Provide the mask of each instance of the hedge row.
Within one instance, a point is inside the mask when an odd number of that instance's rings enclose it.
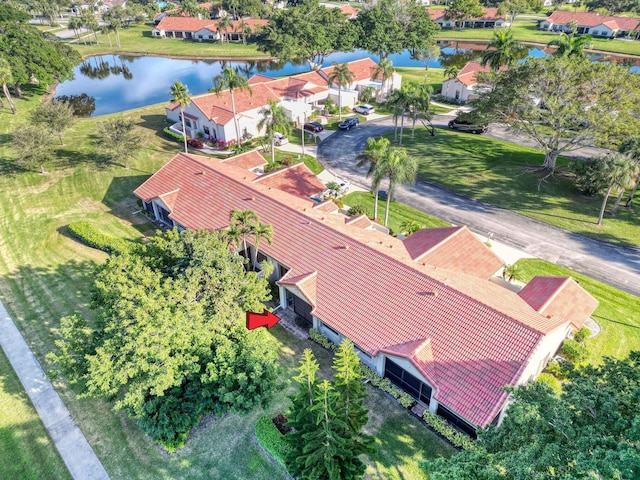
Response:
[[[169,127],[165,127],[163,131],[169,137],[176,140],[177,141],[183,143],[184,141],[184,136],[176,133],[172,131]]]
[[[473,450],[477,448],[473,439],[467,435],[460,432],[451,426],[441,417],[426,410],[423,415],[423,420],[435,431],[450,442],[455,446],[467,450]]]
[[[124,240],[100,233],[91,223],[83,221],[70,223],[68,227],[71,234],[85,244],[89,246],[109,253],[122,254],[130,252],[132,248],[132,244]]]
[[[331,350],[335,352],[339,349],[339,345],[331,341],[329,338],[322,334],[315,328],[311,328],[309,331],[309,338],[315,342],[319,344],[325,348]]]
[[[269,416],[263,415],[256,421],[255,431],[256,437],[260,445],[284,467],[286,468],[285,459],[291,448],[285,439],[285,437],[277,428]]]

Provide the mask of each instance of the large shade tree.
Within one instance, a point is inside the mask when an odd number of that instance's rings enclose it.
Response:
[[[447,5],[444,13],[446,18],[453,20],[458,28],[462,29],[466,20],[472,18],[479,18],[482,14],[482,6],[478,0],[451,0]]]
[[[77,315],[63,319],[57,353],[49,357],[72,379],[80,382],[85,395],[112,400],[115,410],[122,410],[138,421],[146,433],[170,450],[182,446],[190,430],[207,414],[233,411],[243,412],[268,401],[277,377],[277,344],[263,329],[248,331],[245,325],[245,311],[262,311],[269,294],[267,280],[252,272],[246,272],[240,257],[233,253],[217,232],[173,231],[152,238],[147,245],[132,249],[131,253],[111,257],[96,271],[92,307],[97,310],[96,321]]]
[[[640,77],[615,63],[597,63],[578,58],[549,56],[545,58],[532,58],[505,71],[498,71],[494,88],[480,93],[478,99],[473,102],[477,113],[489,121],[505,123],[513,133],[523,135],[535,142],[545,155],[543,167],[553,174],[558,156],[585,146],[607,146],[621,142],[640,128]]]
[[[188,153],[188,149],[186,129],[184,110],[190,104],[191,98],[188,89],[188,87],[179,81],[175,81],[170,90],[170,101],[178,104],[182,123],[182,129],[185,153]]]
[[[637,405],[640,394],[640,352],[635,351],[622,361],[606,357],[600,366],[588,366],[572,372],[559,395],[544,383],[534,382],[514,390],[507,416],[501,425],[480,431],[476,449],[465,451],[446,459],[442,458],[427,462],[423,466],[429,480],[469,479],[478,480],[585,479],[606,479],[629,480],[640,478],[640,415]]]
[[[16,109],[15,104],[8,89],[8,85],[13,84],[13,76],[10,65],[6,58],[0,56],[0,82],[2,85],[2,89],[5,96],[9,104],[12,114],[16,114]]]
[[[240,91],[245,91],[252,95],[252,90],[248,83],[247,79],[230,67],[224,67],[222,73],[213,78],[213,86],[210,90],[219,96],[223,91],[228,90],[231,99],[233,119],[236,132],[236,137],[238,148],[240,147],[241,143],[240,131],[236,111],[235,98],[234,93]]]

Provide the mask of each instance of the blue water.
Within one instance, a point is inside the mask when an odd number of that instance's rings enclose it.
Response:
[[[208,92],[212,85],[212,78],[219,74],[225,66],[236,68],[247,77],[257,73],[273,77],[288,75],[310,71],[307,62],[278,64],[267,60],[250,62],[244,61],[190,60],[148,56],[141,57],[112,55],[104,55],[89,58],[74,69],[75,79],[59,84],[56,95],[79,95],[84,93],[95,98],[96,107],[93,117],[169,101],[169,89],[177,79],[186,85],[192,95]],[[485,46],[479,45],[477,50],[456,49],[454,42],[445,48],[441,48],[442,57],[428,61],[429,68],[437,68],[443,65],[455,64],[461,67]],[[329,56],[322,66],[328,66],[335,62],[340,63],[369,57],[378,62],[380,57],[363,50],[357,50],[349,53],[336,53]],[[408,51],[401,54],[389,55],[395,67],[426,67],[423,61],[412,59]],[[546,55],[540,47],[531,47],[528,54],[537,57]]]

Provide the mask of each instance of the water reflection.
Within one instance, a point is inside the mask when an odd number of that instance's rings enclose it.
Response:
[[[206,59],[198,60],[176,59],[148,56],[102,55],[89,58],[74,69],[75,79],[61,83],[57,89],[57,96],[85,94],[95,99],[94,115],[103,115],[168,101],[170,87],[177,79],[187,85],[191,95],[206,93],[212,87],[212,78],[221,73],[223,68],[230,67],[247,77],[257,73],[275,77],[305,72],[310,69],[304,59],[297,62],[280,62],[272,60],[259,60],[243,61]],[[440,58],[419,58],[407,51],[389,56],[396,67],[444,68],[453,67],[460,69],[469,61],[480,59],[486,44],[451,40],[440,42]],[[361,49],[350,52],[338,52],[329,56],[323,66],[369,57],[378,63],[379,57]],[[624,61],[635,70],[639,69],[638,58],[600,54],[590,54],[592,61]],[[530,56],[541,57],[549,54],[549,50],[539,46],[529,46],[522,53],[523,57]]]

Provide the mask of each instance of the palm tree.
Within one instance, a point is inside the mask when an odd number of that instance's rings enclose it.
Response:
[[[551,41],[547,44],[547,48],[553,46],[557,47],[553,55],[565,56],[585,57],[584,48],[590,48],[592,44],[592,35],[583,35],[577,36],[573,31],[570,35],[563,32],[559,37]]]
[[[597,225],[601,225],[607,202],[613,188],[624,189],[633,184],[638,174],[638,166],[627,158],[617,155],[613,155],[602,159],[604,163],[601,173],[603,180],[607,187],[598,218]]]
[[[495,72],[503,66],[513,66],[519,59],[523,58],[522,53],[527,51],[522,43],[514,39],[513,34],[510,30],[495,30],[493,36],[483,53],[481,64],[484,66],[488,64],[491,70]]]
[[[229,90],[232,104],[232,111],[236,134],[237,145],[240,147],[241,143],[239,128],[235,105],[234,91],[243,90],[247,90],[251,96],[252,94],[252,90],[248,83],[246,78],[238,73],[230,67],[224,67],[222,73],[213,78],[213,86],[210,91],[215,92],[218,97],[223,90]]]
[[[224,44],[224,38],[226,33],[233,24],[233,22],[230,16],[226,14],[226,16],[220,18],[217,22],[217,30],[220,37],[220,42]]]
[[[394,119],[396,126],[396,139],[397,137],[397,122],[399,116],[400,118],[400,132],[399,145],[402,145],[404,122],[405,114],[412,104],[414,97],[412,84],[404,84],[401,88],[392,91],[387,100],[387,104],[391,105],[394,109]]]
[[[362,154],[358,155],[356,167],[368,166],[368,170],[366,176],[368,178],[372,178],[371,190],[374,194],[374,209],[373,218],[375,222],[378,217],[378,194],[382,176],[378,167],[382,159],[386,154],[390,146],[390,142],[387,138],[381,137],[377,140],[372,137],[368,138]]]
[[[449,79],[452,79],[457,77],[459,73],[460,69],[457,67],[453,65],[450,66],[444,69],[443,75]]]
[[[254,246],[252,258],[252,264],[254,269],[258,268],[257,267],[257,256],[259,248],[259,244],[261,239],[265,239],[270,245],[272,243],[273,233],[273,229],[272,225],[259,222],[252,228],[252,233],[254,237]]]
[[[12,73],[11,66],[6,58],[0,56],[0,83],[2,84],[2,88],[3,92],[9,103],[13,115],[16,113],[16,108],[8,89],[8,85],[13,84],[14,80]]]
[[[266,129],[266,134],[271,140],[271,144],[272,164],[275,164],[274,134],[278,132],[288,135],[291,131],[291,125],[287,118],[286,110],[282,106],[278,105],[276,101],[272,100],[268,100],[267,105],[259,110],[259,114],[261,115],[261,119],[257,125],[258,130]]]
[[[631,137],[622,143],[619,149],[620,153],[627,155],[631,159],[638,165],[640,165],[640,134],[635,136]],[[631,205],[636,192],[640,183],[640,171],[634,183],[632,190],[626,203],[624,208],[629,208]]]
[[[380,92],[380,101],[388,89],[384,90],[387,84],[388,79],[392,78],[392,76],[395,71],[393,67],[393,63],[390,59],[386,58],[381,58],[380,62],[376,68],[373,73],[373,78],[375,79],[382,75],[382,88]]]
[[[254,229],[259,222],[258,215],[252,210],[232,210],[230,214],[230,224],[229,229],[237,234],[242,241],[243,250],[246,256],[248,254],[247,249],[247,237],[253,234]]]
[[[412,91],[412,102],[411,106],[412,112],[412,125],[411,140],[414,139],[416,120],[419,118],[423,120],[423,125],[427,120],[431,127],[431,136],[435,135],[433,124],[431,124],[431,119],[433,118],[433,114],[430,110],[430,101],[433,90],[431,86],[424,83],[416,85],[415,86]]]
[[[182,121],[182,127],[183,137],[184,141],[185,153],[188,153],[187,138],[185,119],[184,111],[186,106],[190,105],[191,100],[187,86],[183,84],[179,81],[177,81],[171,86],[170,93],[171,99],[170,101],[178,104],[180,109],[180,114]]]
[[[72,17],[71,19],[70,17],[68,24],[68,28],[72,29],[76,38],[76,40],[79,40],[79,31],[82,26],[82,20],[78,17]]]
[[[382,158],[378,166],[381,175],[389,179],[389,184],[385,212],[384,227],[388,224],[389,205],[398,184],[403,184],[414,183],[417,175],[418,164],[415,157],[409,157],[404,148],[398,147],[392,147],[387,150],[387,154]]]
[[[333,65],[333,71],[328,75],[327,80],[328,84],[330,85],[334,83],[338,85],[339,107],[339,120],[342,120],[342,110],[341,93],[342,87],[348,86],[352,83],[354,79],[354,75],[349,69],[348,63],[336,64],[335,62]]]
[[[92,11],[84,10],[81,15],[82,23],[83,21],[83,26],[87,28],[92,31],[96,44],[98,44],[97,30],[99,29],[99,24]]]

